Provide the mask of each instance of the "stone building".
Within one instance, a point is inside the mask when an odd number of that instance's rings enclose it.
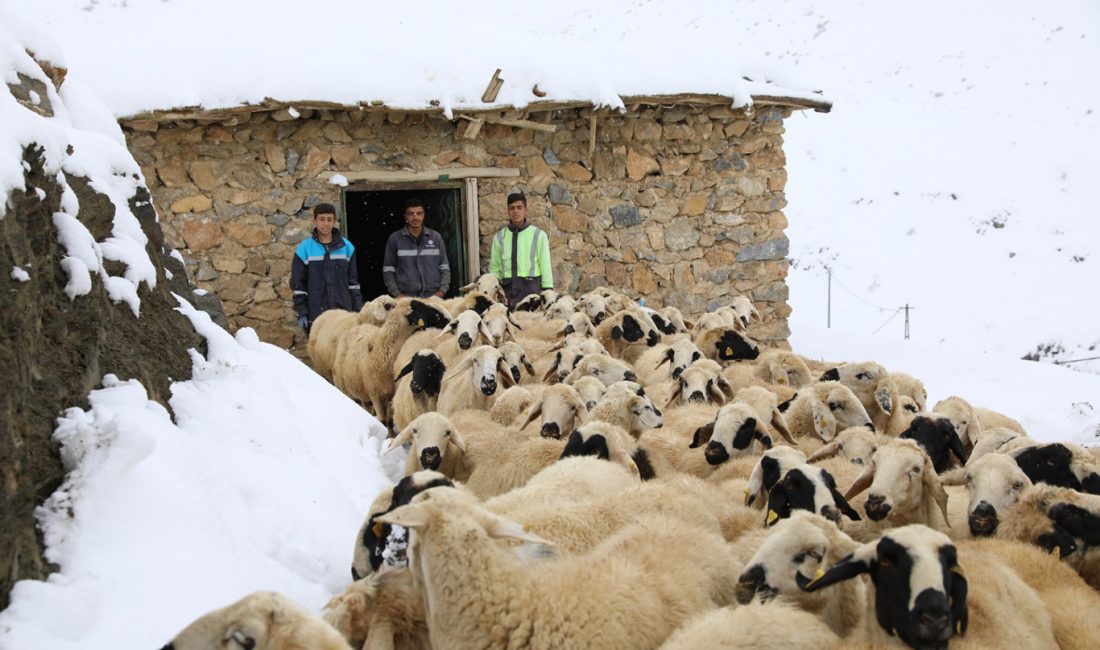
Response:
[[[487,268],[490,236],[506,223],[506,194],[521,189],[529,197],[529,219],[550,235],[556,289],[575,294],[606,284],[653,304],[674,305],[693,316],[717,306],[733,293],[751,296],[764,318],[752,331],[759,340],[783,343],[789,335],[786,274],[784,118],[799,109],[829,110],[826,100],[754,95],[751,108],[735,110],[729,97],[710,95],[621,97],[626,110],[609,110],[587,102],[535,101],[520,110],[492,104],[447,115],[438,106],[406,111],[369,103],[349,106],[322,102],[270,103],[228,109],[156,111],[121,119],[130,149],[143,168],[167,241],[181,251],[197,285],[217,293],[233,327],[252,326],[264,340],[287,348],[303,342],[294,320],[288,283],[292,251],[311,229],[311,207],[323,201],[338,205],[344,234],[356,245],[365,299],[381,293],[381,255],[386,236],[402,225],[401,203],[413,195],[427,202],[428,225],[445,233],[456,288]]]

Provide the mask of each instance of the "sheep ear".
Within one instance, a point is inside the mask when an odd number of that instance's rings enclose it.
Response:
[[[469,354],[449,373],[444,376],[443,380],[446,381],[451,379],[461,374],[465,371],[472,367],[473,361],[473,355]]]
[[[524,356],[521,360],[522,365],[529,375],[534,376],[535,372],[535,369],[531,362]]]
[[[396,384],[401,378],[410,373],[413,369],[413,361],[410,360],[401,370],[398,375],[393,379]]]
[[[465,293],[469,292],[477,286],[476,283],[471,283],[461,287],[459,290],[460,292]]]
[[[463,437],[461,435],[457,430],[452,428],[450,440],[453,445],[458,449],[464,453],[466,452],[466,444]]]
[[[976,415],[972,413],[966,430],[967,436],[972,447],[977,444],[983,433],[981,424]]]
[[[946,524],[950,529],[950,524],[947,505],[948,496],[937,474],[930,458],[926,456],[924,465],[924,469],[922,479],[924,485],[924,489],[930,493],[939,507]]]
[[[411,426],[407,426],[404,430],[399,433],[393,438],[389,440],[386,450],[387,452],[413,442],[413,430]]]
[[[557,375],[561,358],[560,352],[545,374],[542,379],[542,383],[555,383],[554,381]]]
[[[663,364],[670,363],[674,355],[672,348],[667,348],[665,353],[660,360],[654,367],[655,370],[660,368]]]
[[[808,457],[807,462],[812,463],[817,461],[835,456],[839,450],[839,441],[834,439],[833,441],[828,443],[821,447]]]
[[[949,447],[959,460],[961,465],[965,465],[968,457],[961,440],[955,431],[951,426],[950,431]]]
[[[529,413],[528,416],[520,428],[521,429],[525,428],[538,417],[541,415],[542,409],[542,403],[543,402],[539,401],[534,404]]]
[[[698,427],[694,433],[692,441],[689,446],[689,448],[697,448],[708,442],[713,435],[715,423],[712,423]]]
[[[870,465],[859,475],[843,496],[846,500],[850,500],[870,487],[873,481],[874,475],[874,466]]]
[[[876,543],[863,545],[851,555],[842,560],[826,572],[804,584],[799,585],[803,591],[812,592],[834,584],[854,578],[870,571],[871,563],[875,554]]]
[[[552,542],[526,530],[524,526],[514,521],[486,512],[485,530],[491,538],[497,539],[506,538],[516,539],[532,543],[554,546]]]
[[[690,331],[695,329],[695,322],[688,320],[684,319],[684,325],[686,329]]]
[[[893,409],[893,400],[891,394],[891,387],[889,379],[885,380],[876,389],[874,393],[874,397],[877,403],[884,413],[888,415],[892,413]]]
[[[815,399],[811,404],[811,413],[813,420],[813,431],[822,441],[827,443],[834,438],[836,431],[836,419],[826,405]]]
[[[794,438],[786,424],[785,418],[777,407],[772,409],[771,425],[781,436],[785,440],[793,447],[798,448],[799,444]]]
[[[442,338],[448,333],[455,331],[458,324],[457,318],[448,322],[446,326],[442,329],[440,334],[437,338],[437,340]]]
[[[516,329],[523,329],[515,326],[510,322],[506,325],[505,332],[507,336],[510,340],[515,341],[515,333]]]
[[[967,606],[968,582],[966,578],[963,574],[961,568],[957,567],[952,570],[952,580],[950,592],[951,608],[952,617],[955,623],[956,632],[958,636],[964,636],[968,628],[968,610]]]
[[[939,477],[941,485],[946,486],[959,486],[965,484],[966,476],[966,467],[958,467],[947,471]]]
[[[519,330],[523,330],[522,326],[514,320],[512,311],[506,314],[508,322],[516,329]]]
[[[506,361],[501,355],[498,359],[496,367],[500,375],[504,383],[508,388],[517,384],[512,376],[510,366],[509,368]]]
[[[566,342],[564,338],[563,338],[550,347],[546,352],[553,352],[561,349],[566,346]]]
[[[494,344],[491,332],[488,329],[487,325],[484,320],[479,322],[478,331],[480,335],[486,344],[490,345]]]
[[[727,402],[727,396],[723,390],[717,385],[711,384],[708,390],[711,394],[715,400],[719,403],[723,405]]]
[[[415,530],[423,528],[427,523],[429,519],[429,515],[425,504],[409,504],[401,506],[387,513],[380,514],[375,516],[375,521],[392,525],[396,525]]]
[[[676,381],[676,386],[665,405],[666,409],[672,406],[674,402],[682,397],[683,385],[682,381]]]

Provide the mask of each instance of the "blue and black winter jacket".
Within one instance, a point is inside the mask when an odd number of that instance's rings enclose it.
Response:
[[[334,228],[331,242],[326,245],[319,242],[315,229],[311,238],[303,241],[296,249],[292,265],[290,284],[293,294],[294,307],[298,316],[307,315],[311,323],[324,311],[335,308],[356,311],[362,308],[363,302],[357,274],[355,247],[343,238],[338,230]]]

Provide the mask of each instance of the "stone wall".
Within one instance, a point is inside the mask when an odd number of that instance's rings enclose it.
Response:
[[[566,109],[537,113],[530,119],[558,126],[554,133],[487,123],[473,140],[463,137],[467,121],[451,122],[438,115],[377,110],[261,111],[218,122],[124,123],[131,151],[143,168],[168,242],[183,252],[193,279],[220,297],[232,326],[253,326],[264,340],[286,347],[302,343],[294,321],[288,284],[292,249],[311,229],[310,207],[320,202],[339,203],[339,188],[328,183],[326,171],[425,170],[460,166],[517,168],[520,178],[479,179],[481,254],[486,267],[491,235],[506,222],[506,194],[520,188],[529,195],[529,220],[549,233],[557,289],[576,294],[605,284],[645,298],[648,305],[674,305],[694,316],[720,305],[737,292],[751,296],[765,320],[752,331],[761,340],[783,342],[789,336],[786,277],[785,158],[782,148],[783,120],[790,111],[773,107],[761,108],[752,115],[714,106],[637,107],[625,113],[598,112],[595,145],[590,156],[590,108]]]

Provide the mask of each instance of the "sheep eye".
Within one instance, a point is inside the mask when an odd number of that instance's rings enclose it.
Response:
[[[922,468],[918,466],[914,466],[916,467],[911,468],[909,472],[910,474],[914,474],[915,475],[920,473]]]
[[[832,411],[842,410],[844,408],[843,405],[837,402],[829,402],[828,405],[829,409]]]
[[[855,375],[855,378],[860,380],[867,379],[868,377],[868,373],[864,372],[860,372]]]
[[[839,450],[837,451],[843,452],[844,448],[842,444],[838,444],[837,448]]]
[[[601,373],[600,372],[599,368],[592,368],[591,370],[591,374],[594,375],[598,375]]]
[[[816,560],[820,562],[823,557],[823,551],[816,549],[808,551],[808,555]]]
[[[452,431],[449,430],[445,432],[445,437],[449,437],[452,435]]]
[[[1019,490],[1023,489],[1024,485],[1021,481],[1017,481],[1012,484],[1012,489],[1015,490],[1019,491]]]
[[[917,409],[915,405],[907,404],[906,404],[904,408],[909,411],[913,413],[917,413]]]

